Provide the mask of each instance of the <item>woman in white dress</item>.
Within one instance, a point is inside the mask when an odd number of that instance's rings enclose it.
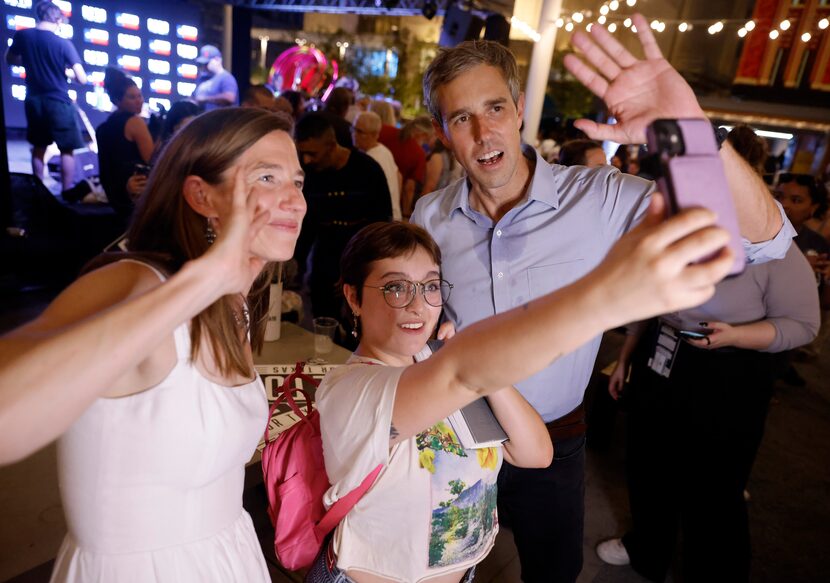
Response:
[[[0,464],[21,459],[59,436],[59,478],[69,531],[58,555],[52,582],[265,582],[270,580],[253,526],[241,503],[245,462],[251,458],[267,420],[267,399],[253,367],[251,346],[262,342],[271,262],[290,259],[306,208],[301,192],[303,179],[287,119],[264,111],[227,108],[200,116],[171,140],[154,168],[128,234],[130,253],[85,274],[67,288],[38,318],[0,339]],[[45,381],[43,371],[59,371],[60,384]]]
[[[521,467],[547,467],[553,450],[542,419],[511,385],[533,374],[605,330],[638,319],[641,314],[659,314],[702,303],[712,295],[715,283],[726,274],[731,254],[724,249],[713,262],[689,264],[721,249],[728,239],[723,230],[711,227],[713,214],[702,209],[688,210],[662,224],[662,198],[657,194],[643,223],[622,238],[597,268],[577,282],[514,309],[468,326],[433,355],[427,344],[452,286],[441,279],[441,256],[436,244],[422,228],[402,223],[376,223],[361,230],[348,244],[341,259],[342,286],[361,340],[349,363],[327,374],[317,393],[325,466],[332,485],[323,499],[328,506],[358,487],[376,467],[383,466],[374,484],[339,524],[307,576],[306,583],[468,583],[473,580],[476,565],[490,552],[497,532],[496,479],[503,458]],[[503,448],[464,449],[446,417],[458,409],[485,395],[509,439]]]

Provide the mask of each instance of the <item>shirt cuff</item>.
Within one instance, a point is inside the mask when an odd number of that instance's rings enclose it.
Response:
[[[772,260],[783,259],[792,243],[793,239],[797,234],[779,202],[775,201],[782,219],[783,225],[775,237],[769,240],[757,243],[752,243],[744,238],[742,239],[746,258],[746,263],[750,264],[763,263]]]

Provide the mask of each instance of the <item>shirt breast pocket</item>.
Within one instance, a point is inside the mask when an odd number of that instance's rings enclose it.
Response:
[[[577,258],[546,265],[528,268],[528,284],[531,298],[534,299],[571,284],[586,273],[586,262],[581,258]]]

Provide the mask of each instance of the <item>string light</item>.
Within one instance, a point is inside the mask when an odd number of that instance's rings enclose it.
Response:
[[[626,2],[627,6],[632,7],[636,5],[637,0],[626,0]]]
[[[771,30],[769,34],[769,38],[773,40],[777,39],[779,36],[779,31],[774,29],[772,30]]]
[[[575,22],[580,24],[583,20],[583,14],[580,12],[576,12],[572,14],[571,19]]]
[[[743,28],[747,31],[750,32],[755,29],[755,23],[752,19],[745,24]]]
[[[619,1],[617,0],[612,0],[609,4],[609,6],[610,10],[615,11],[619,8]]]
[[[708,27],[708,31],[710,35],[713,35],[718,33],[723,30],[724,25],[722,21],[719,21],[715,23]]]
[[[586,27],[586,31],[589,32],[591,32],[593,25],[593,23],[588,23]]]
[[[806,43],[810,41],[812,37],[810,33],[808,32],[806,32],[802,34],[801,37],[802,42]]]
[[[617,26],[616,23],[610,23],[608,27],[607,28],[608,32],[613,33],[617,30]]]
[[[743,38],[744,37],[745,37],[748,31],[744,28],[740,28],[737,33],[739,37]]]
[[[604,25],[606,21],[606,17],[604,15],[600,15],[602,16],[599,16],[598,21],[599,24]]]
[[[541,34],[532,27],[527,23],[520,19],[519,19],[514,16],[510,18],[511,25],[516,27],[518,29],[524,34],[530,38],[535,42],[539,42],[541,39]]]
[[[823,30],[827,29],[830,24],[830,20],[827,19],[829,18],[822,18],[818,23],[818,25],[819,29]]]
[[[628,28],[631,26],[632,22],[631,18],[626,18],[623,22],[624,27]]]
[[[779,28],[783,31],[787,31],[790,27],[791,23],[787,18],[786,20],[784,20],[780,23]]]
[[[574,26],[573,22],[569,22],[565,25],[565,29],[568,33],[569,32],[573,31],[574,27]]]
[[[563,18],[558,18],[556,21],[556,26],[557,28],[561,28],[563,27],[565,23]]]
[[[686,32],[690,28],[689,24],[685,22],[681,22],[678,27],[678,31],[681,32]]]
[[[635,33],[637,33],[637,27],[634,25],[631,26],[631,31]]]
[[[653,30],[657,30],[659,27],[659,21],[655,19],[651,21],[650,26]]]
[[[604,16],[608,14],[609,10],[609,7],[605,4],[601,6],[599,10],[600,14]]]

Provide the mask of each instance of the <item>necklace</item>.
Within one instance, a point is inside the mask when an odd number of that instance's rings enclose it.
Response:
[[[250,314],[249,309],[244,297],[242,298],[241,315],[235,310],[231,310],[236,324],[239,328],[244,329],[247,333],[250,328]]]

